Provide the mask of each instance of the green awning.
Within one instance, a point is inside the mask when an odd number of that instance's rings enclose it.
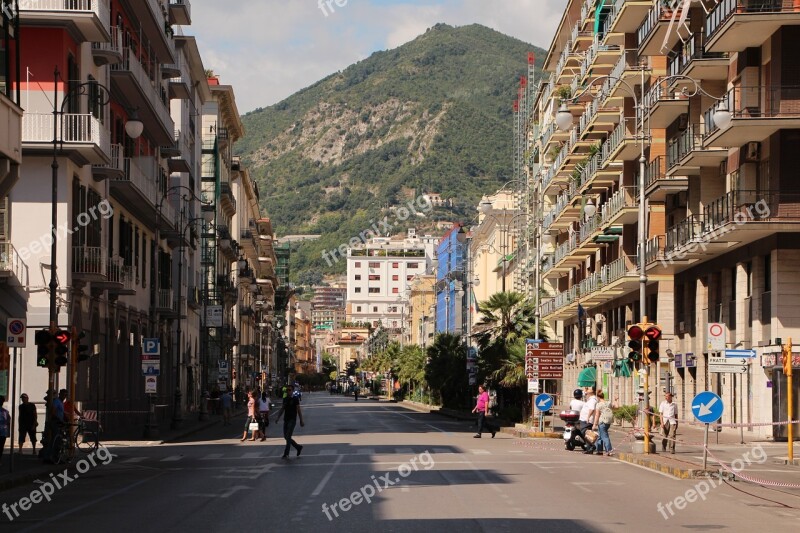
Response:
[[[604,230],[604,234],[607,235],[622,235],[623,231],[623,227],[621,226],[610,226]]]
[[[620,359],[613,362],[614,368],[613,367],[615,377],[631,377],[631,371],[630,366],[627,361],[623,359]]]
[[[579,373],[577,385],[580,387],[591,387],[596,385],[596,366],[592,366],[584,369]]]
[[[620,239],[620,235],[601,235],[594,236],[593,242],[598,243],[613,243]]]
[[[594,33],[598,34],[603,23],[605,18],[603,15],[601,19],[601,12],[603,9],[605,4],[605,0],[599,0],[595,13],[594,22]]]

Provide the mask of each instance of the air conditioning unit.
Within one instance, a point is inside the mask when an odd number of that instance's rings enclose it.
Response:
[[[745,149],[745,162],[758,162],[760,158],[760,142],[747,142]]]

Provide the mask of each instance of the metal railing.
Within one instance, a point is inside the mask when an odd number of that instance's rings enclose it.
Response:
[[[703,146],[703,128],[702,124],[691,124],[685,130],[681,132],[675,137],[669,139],[667,149],[667,168],[671,168],[682,160],[686,155],[695,150],[702,150]]]
[[[159,289],[158,294],[158,307],[161,309],[175,309],[175,302],[173,293],[173,289]]]
[[[711,53],[705,51],[705,34],[701,32],[696,32],[689,37],[689,39],[681,44],[675,55],[668,59],[668,72],[670,76],[680,75],[693,60],[727,58],[728,52],[721,52]]]
[[[111,70],[121,72],[130,72],[142,90],[151,107],[167,131],[174,131],[174,122],[170,115],[168,107],[161,95],[161,87],[159,82],[152,80],[145,70],[134,50],[127,46],[123,51],[123,60],[117,64],[111,65]]]
[[[669,254],[682,247],[700,238],[703,233],[704,223],[704,216],[693,214],[670,228],[666,231],[666,239],[665,254]]]
[[[150,176],[155,176],[155,161],[151,159],[149,166],[151,166],[149,176],[139,167],[139,161],[143,158],[131,158],[127,157],[123,159],[123,169],[124,171],[123,176],[113,181],[127,181],[137,188],[148,200],[153,205],[158,204],[158,195],[155,180]],[[148,163],[145,159],[144,163]]]
[[[613,283],[628,274],[638,276],[636,269],[637,264],[635,256],[622,256],[608,264],[602,266],[600,270],[600,287]]]
[[[19,11],[41,11],[62,12],[71,16],[75,13],[82,12],[89,12],[94,13],[101,22],[106,25],[110,19],[110,15],[109,0],[19,0]],[[109,26],[105,26],[107,30]]]
[[[109,27],[110,38],[110,42],[92,42],[92,49],[110,52],[113,52],[122,56],[123,50],[122,28],[115,26]]]
[[[57,127],[59,134],[59,141],[65,145],[74,144],[95,144],[108,156],[110,151],[110,132],[93,114],[76,114],[66,113],[59,116]],[[53,113],[24,113],[22,117],[22,141],[34,143],[52,143],[54,130]]]
[[[720,109],[726,109],[731,112],[733,118],[767,118],[800,117],[800,86],[792,85],[774,85],[769,87],[753,86],[737,86],[730,89],[720,101],[714,103],[704,114],[706,130],[710,135],[717,127],[713,120],[714,113]]]
[[[73,246],[72,255],[72,274],[84,274],[99,275],[106,276],[108,272],[107,266],[108,252],[106,248],[102,247]]]
[[[637,44],[640,48],[643,43],[657,26],[659,22],[666,21],[672,17],[672,9],[666,7],[661,2],[657,2],[649,12],[646,18],[637,30]],[[678,10],[678,16],[680,16],[680,10]]]
[[[27,288],[29,284],[28,267],[24,261],[20,257],[12,243],[8,242],[0,242],[0,271],[9,272],[15,276],[21,286]]]
[[[627,186],[619,189],[602,205],[599,211],[602,225],[608,224],[613,218],[617,214],[625,207],[637,207],[637,200],[636,198],[637,188],[632,186]]]
[[[660,101],[678,99],[671,96],[669,89],[669,80],[665,78],[660,78],[654,82],[645,95],[643,101],[643,105],[646,110],[652,110],[653,106]],[[683,98],[680,94],[679,98]]]
[[[170,50],[173,57],[175,57],[175,44],[171,28],[165,21],[164,13],[162,13],[162,7],[158,0],[145,0],[155,20],[157,25],[161,26],[163,29],[161,34]]]
[[[658,156],[645,164],[645,174],[644,178],[645,188],[649,188],[655,181],[665,179],[667,178],[666,173],[665,156]],[[639,181],[639,173],[637,170],[636,175],[637,184]]]
[[[556,248],[554,256],[554,261],[556,264],[558,263],[573,252],[577,246],[577,236],[574,232],[569,235],[567,240]]]
[[[649,264],[663,257],[664,253],[665,239],[665,235],[660,235],[647,240],[645,248],[645,263]]]
[[[771,13],[794,12],[798,11],[796,2],[792,0],[720,0],[717,4],[711,11],[705,21],[705,32],[710,39],[727,21],[733,14],[752,13]]]
[[[578,242],[583,243],[597,231],[600,226],[602,218],[597,212],[594,216],[590,217],[580,226],[578,234]]]

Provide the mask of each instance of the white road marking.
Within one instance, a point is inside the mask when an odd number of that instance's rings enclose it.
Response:
[[[335,468],[341,463],[344,457],[341,454],[337,459],[312,493],[311,496],[314,497],[318,496],[322,491],[334,472]]]
[[[171,456],[161,459],[161,462],[173,462],[181,460],[184,457],[180,455],[173,455],[175,456]]]
[[[471,450],[473,454],[478,455],[490,455],[491,453],[490,451],[481,449],[473,449],[475,450]]]
[[[135,463],[142,462],[148,459],[147,457],[133,457],[131,458],[125,459],[119,462],[122,463]]]

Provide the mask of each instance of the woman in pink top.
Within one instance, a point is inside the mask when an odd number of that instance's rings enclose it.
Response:
[[[489,414],[489,395],[484,386],[480,385],[479,388],[479,392],[476,405],[472,412],[474,413],[478,412],[478,418],[477,422],[478,426],[478,431],[474,438],[481,438],[481,434],[484,429],[491,432],[493,439],[499,428],[491,424],[485,419]]]
[[[243,436],[239,441],[245,441],[251,423],[257,423],[258,419],[256,415],[256,400],[252,391],[248,393],[248,401],[247,403],[248,415],[245,423]],[[254,442],[260,433],[257,429],[253,433],[253,438],[249,439]]]

